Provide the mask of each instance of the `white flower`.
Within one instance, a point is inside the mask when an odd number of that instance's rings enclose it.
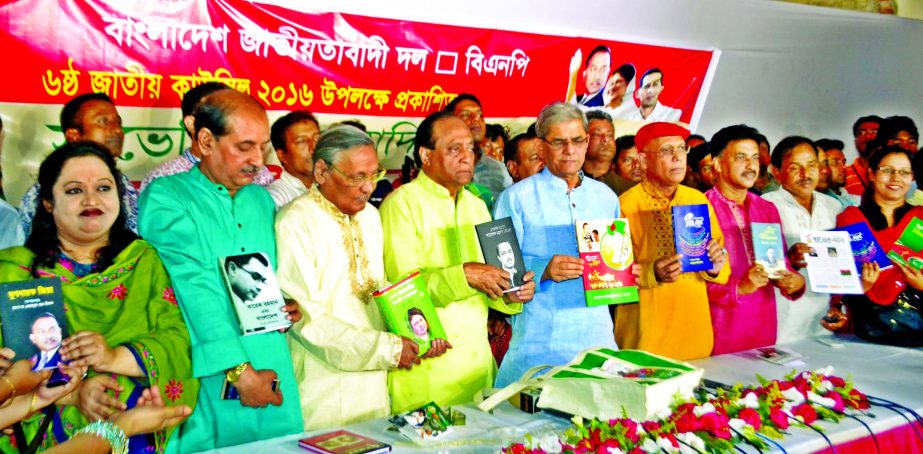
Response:
[[[550,433],[542,437],[539,441],[539,448],[550,454],[562,453],[563,448],[558,436],[552,433]]]
[[[660,446],[653,440],[647,437],[641,445],[640,448],[644,451],[648,453],[656,453],[660,451]]]
[[[809,390],[808,395],[808,399],[809,401],[823,406],[829,408],[833,408],[836,404],[835,399],[823,397]]]
[[[614,447],[609,447],[608,449],[607,447],[608,454],[625,454],[620,448]]]
[[[736,404],[748,408],[755,409],[759,407],[759,400],[756,393],[752,392],[747,394],[744,398],[737,400]]]
[[[788,401],[794,406],[804,402],[804,397],[801,392],[794,388],[790,388],[780,393],[785,397],[785,399]]]
[[[832,366],[828,365],[829,366],[815,370],[814,373],[819,374],[826,376],[830,376],[834,374],[834,369]]]
[[[672,442],[668,439],[663,437],[658,437],[657,442],[658,446],[664,451],[668,453],[672,453],[679,452],[677,448],[673,446]]]
[[[716,411],[715,407],[709,402],[700,406],[696,406],[693,410],[693,412],[696,417],[700,417],[705,414],[712,413]]]
[[[677,434],[676,438],[683,443],[680,444],[680,453],[685,454],[697,454],[706,450],[704,441],[693,433],[691,432],[687,432],[685,433]]]
[[[832,383],[828,380],[824,380],[818,385],[817,389],[817,393],[825,393],[829,391],[834,389],[834,387]]]
[[[747,425],[746,421],[743,420],[739,418],[731,418],[728,423],[730,427],[736,431],[740,431]]]

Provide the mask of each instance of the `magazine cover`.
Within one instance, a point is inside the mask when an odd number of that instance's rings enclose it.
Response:
[[[285,304],[282,294],[275,277],[272,265],[266,253],[256,252],[219,258],[219,268],[227,287],[232,304],[238,319],[239,326],[243,335],[258,334],[288,327],[292,324],[281,309]]]
[[[391,452],[391,446],[382,442],[345,430],[339,430],[299,440],[299,446],[307,451],[320,454],[373,454]]]
[[[918,218],[913,218],[909,223],[887,255],[889,257],[895,261],[907,266],[917,269],[923,268],[923,236],[923,222]]]
[[[584,263],[583,280],[587,306],[611,305],[635,302],[639,301],[638,292],[638,284],[630,269],[634,262],[630,233],[627,219],[608,219],[604,220],[576,220],[576,228],[578,251]]]
[[[832,230],[836,231],[844,231],[848,233],[850,239],[852,252],[857,268],[861,275],[862,266],[866,263],[874,262],[879,265],[880,269],[885,269],[893,266],[886,253],[876,239],[868,224],[864,221]]]
[[[427,290],[426,283],[418,270],[399,281],[375,292],[373,295],[389,332],[414,340],[419,346],[418,355],[422,356],[430,349],[431,340],[437,338],[446,339],[446,335]]]
[[[785,256],[786,252],[784,249],[781,225],[777,223],[761,223],[755,222],[751,224],[751,231],[753,243],[755,262],[763,266],[770,279],[774,279],[781,278],[783,273],[787,270],[785,262]]]
[[[841,231],[802,231],[801,236],[802,241],[812,249],[804,258],[807,266],[808,278],[811,290],[818,293],[847,294],[863,294],[860,275],[857,270],[850,245],[849,233]]]
[[[682,272],[708,271],[714,266],[708,255],[708,244],[712,237],[710,227],[710,218],[707,204],[696,204],[694,205],[678,205],[672,207],[675,249],[681,256]]]
[[[523,285],[523,277],[526,272],[520,248],[510,216],[505,218],[481,224],[475,226],[480,246],[486,264],[502,269],[510,274],[510,288],[505,293],[517,290]]]
[[[63,301],[61,283],[59,279],[46,278],[0,284],[0,315],[2,322],[4,346],[12,349],[16,352],[15,360],[30,358],[33,364],[33,370],[54,369],[61,361],[59,350],[62,340],[68,336]]]

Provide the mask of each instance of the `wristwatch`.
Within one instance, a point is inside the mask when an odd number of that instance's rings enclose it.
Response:
[[[239,380],[240,376],[249,366],[249,362],[244,362],[232,368],[227,370],[226,374],[226,378],[229,383],[235,383]]]

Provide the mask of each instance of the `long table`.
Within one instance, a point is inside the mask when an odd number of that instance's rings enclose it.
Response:
[[[814,339],[807,339],[785,346],[805,356],[801,360],[781,366],[758,359],[745,353],[729,354],[690,362],[705,370],[705,378],[727,384],[741,383],[756,384],[756,373],[768,378],[780,378],[792,370],[812,370],[833,365],[836,375],[851,375],[857,388],[868,394],[890,400],[923,413],[923,350],[874,345],[851,337],[836,338],[837,346],[831,346]],[[421,447],[413,444],[396,432],[388,430],[389,424],[385,418],[349,426],[345,429],[391,444],[395,453],[495,453],[502,446],[521,439],[525,434],[562,429],[570,425],[566,419],[547,413],[527,414],[504,402],[491,413],[482,412],[471,404],[454,407],[467,415],[467,425],[455,427],[434,444]],[[881,407],[872,407],[872,416],[859,417],[876,434],[874,441],[866,427],[847,417],[837,424],[821,421],[816,423],[837,448],[836,452],[876,453],[876,440],[882,453],[923,453],[923,428],[910,422],[914,418],[902,411],[905,416]],[[305,453],[298,446],[297,439],[331,431],[323,430],[214,450],[210,452],[233,454],[282,453]],[[807,428],[792,427],[780,447],[771,446],[768,452],[802,453],[832,451],[822,436]],[[755,448],[741,444],[742,452],[757,453]]]

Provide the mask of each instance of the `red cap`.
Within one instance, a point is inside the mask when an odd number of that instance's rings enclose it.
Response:
[[[690,134],[690,131],[683,127],[673,123],[665,122],[654,122],[646,125],[639,129],[635,136],[634,142],[639,152],[643,151],[644,147],[650,142],[656,138],[665,137],[679,136],[685,141]]]

